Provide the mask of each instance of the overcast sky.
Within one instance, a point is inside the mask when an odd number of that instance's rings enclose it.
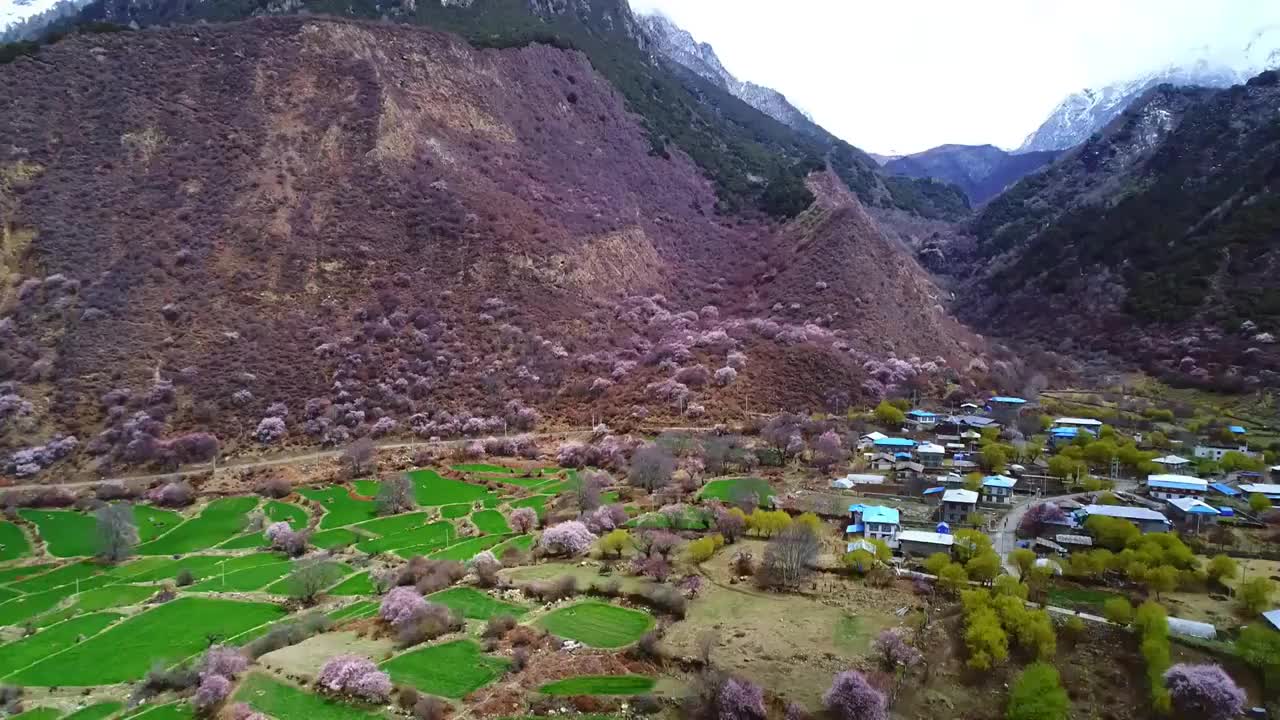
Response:
[[[917,152],[943,143],[992,144],[1012,149],[1037,127],[1066,95],[1086,87],[1097,87],[1166,65],[1203,57],[1241,69],[1246,67],[1245,48],[1262,29],[1268,51],[1280,46],[1280,0],[879,0],[630,0],[638,12],[661,11],[701,41],[713,45],[726,68],[740,78],[773,87],[833,133],[869,151],[888,154]]]

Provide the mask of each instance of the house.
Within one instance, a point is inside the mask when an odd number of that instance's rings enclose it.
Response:
[[[1269,472],[1272,478],[1276,479],[1280,479],[1280,465],[1276,466],[1272,466],[1269,468]]]
[[[1265,496],[1275,504],[1280,498],[1280,485],[1275,484],[1257,483],[1239,484],[1239,489],[1242,493],[1250,495],[1257,493]]]
[[[869,539],[878,539],[884,541],[891,547],[896,547],[900,526],[900,518],[899,511],[895,508],[857,503],[849,506],[850,518],[850,524],[846,528],[846,535],[857,535]]]
[[[1237,425],[1232,425],[1227,428],[1233,435],[1242,436],[1247,434],[1247,430],[1243,426]]]
[[[939,415],[935,413],[923,410],[913,409],[906,413],[907,422],[915,426],[920,429],[930,429],[937,425]]]
[[[915,530],[905,530],[898,533],[898,548],[902,554],[917,557],[926,557],[939,552],[950,554],[954,541],[954,536],[950,534]]]
[[[1152,462],[1171,472],[1175,472],[1180,470],[1191,464],[1190,460],[1182,458],[1176,455],[1166,455],[1166,456],[1155,458]]]
[[[1170,509],[1170,514],[1174,520],[1179,522],[1185,526],[1198,529],[1202,524],[1210,524],[1217,521],[1220,511],[1199,499],[1185,497],[1170,499],[1166,501]]]
[[[955,473],[947,473],[939,477],[938,481],[944,485],[962,486],[965,481],[963,476]]]
[[[1113,517],[1130,521],[1138,527],[1141,532],[1166,532],[1171,525],[1166,516],[1157,511],[1146,508],[1115,505],[1097,505],[1091,504],[1083,507],[1077,513],[1079,517],[1080,524],[1084,524],[1088,517],[1096,516]]]
[[[1248,456],[1256,456],[1256,453],[1250,452],[1246,443],[1238,446],[1214,445],[1197,445],[1193,451],[1194,456],[1198,458],[1205,458],[1210,459],[1216,462],[1221,460],[1224,455],[1229,452],[1239,452]]]
[[[935,486],[923,490],[922,495],[927,497],[934,496],[940,496],[944,492],[946,488],[942,486]]]
[[[1092,432],[1096,435],[1104,423],[1096,419],[1088,418],[1061,417],[1054,420],[1052,426],[1053,428],[1064,427],[1074,427],[1080,429],[1086,429]]]
[[[978,492],[962,489],[955,488],[944,491],[942,498],[942,521],[952,525],[965,524],[969,515],[975,512],[978,499]]]
[[[865,434],[861,436],[858,445],[859,449],[864,450],[873,446],[875,441],[885,439],[889,436],[874,430],[873,432]]]
[[[966,459],[956,458],[952,463],[952,467],[956,472],[967,473],[977,469],[977,463]]]
[[[993,417],[1005,424],[1010,424],[1016,421],[1018,415],[1026,404],[1026,400],[1018,397],[1000,396],[990,398],[988,406]]]
[[[1075,427],[1058,427],[1050,430],[1049,435],[1049,443],[1051,447],[1056,449],[1070,444],[1078,437],[1081,430]]]
[[[1087,535],[1083,535],[1067,533],[1060,533],[1053,536],[1054,541],[1067,548],[1068,552],[1076,550],[1087,550],[1092,548],[1093,544],[1093,539]]]
[[[927,468],[938,468],[942,466],[946,454],[946,450],[943,446],[928,442],[920,444],[917,450],[917,454],[922,465]]]
[[[917,444],[915,440],[906,438],[888,437],[874,440],[873,445],[876,451],[890,453],[906,453],[909,455],[915,448]]]
[[[1210,489],[1219,494],[1229,497],[1237,497],[1242,494],[1240,490],[1231,487],[1223,483],[1217,482],[1208,484]]]
[[[1162,474],[1148,476],[1146,484],[1148,493],[1151,497],[1167,500],[1177,498],[1199,498],[1204,496],[1208,489],[1208,482],[1199,478],[1184,475]]]
[[[1280,609],[1275,609],[1269,611],[1263,612],[1262,615],[1266,622],[1274,629],[1280,631]]]
[[[1000,475],[984,477],[981,488],[981,502],[989,504],[1013,504],[1013,489],[1017,482],[1014,478]]]
[[[874,474],[850,474],[832,481],[831,487],[841,489],[850,489],[857,485],[872,485],[883,484],[885,480],[885,476]]]

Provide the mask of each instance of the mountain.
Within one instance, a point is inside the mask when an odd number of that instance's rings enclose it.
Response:
[[[595,417],[617,425],[739,418],[749,408],[842,409],[897,388],[987,383],[984,343],[949,316],[930,277],[877,227],[844,176],[817,166],[800,177],[812,200],[786,220],[725,203],[723,182],[677,141],[655,148],[655,131],[666,119],[642,101],[673,83],[665,71],[603,41],[631,33],[625,20],[593,4],[595,33],[577,32],[573,51],[562,36],[528,44],[473,28],[491,47],[411,24],[291,15],[241,21],[69,35],[0,66],[7,103],[0,122],[0,443],[0,472],[26,476],[67,452],[66,434],[78,438],[76,457],[103,473],[125,465],[169,465],[207,446],[190,433],[214,432],[229,453],[265,444],[339,444],[356,435],[422,437],[487,434],[543,424],[581,426]],[[716,102],[786,139],[781,126],[727,95]],[[713,117],[702,104],[668,106],[682,118]],[[740,137],[708,124],[707,143],[722,146]],[[627,78],[647,68],[639,95]]]
[[[1252,66],[1239,70],[1212,64],[1204,59],[1188,66],[1172,66],[1096,90],[1086,89],[1069,96],[1059,104],[1044,123],[1027,137],[1016,152],[1020,153],[1068,149],[1083,142],[1107,125],[1144,93],[1160,84],[1222,88],[1241,83],[1260,71],[1280,65],[1280,57],[1273,52],[1262,66]]]
[[[669,18],[659,13],[639,17],[644,33],[652,48],[666,57],[720,87],[758,110],[795,129],[805,132],[814,132],[818,129],[809,116],[794,106],[778,91],[738,79],[725,69],[711,44],[697,42],[690,33],[674,24]]]
[[[914,154],[893,159],[883,164],[883,171],[898,175],[921,178],[928,177],[955,184],[963,190],[972,205],[981,205],[1024,176],[1051,162],[1060,153],[1053,151],[1010,153],[991,145],[972,146],[948,144]]]
[[[1274,276],[1280,264],[1280,123],[1274,110],[1280,103],[1280,75],[1270,70],[1241,85],[1219,90],[1161,85],[1151,89],[1101,131],[1039,173],[1027,177],[988,204],[970,223],[977,256],[970,269],[978,275],[962,304],[964,317],[993,332],[1039,339],[1055,348],[1112,352],[1169,379],[1224,389],[1280,384],[1280,354],[1274,340],[1280,332],[1280,293]]]

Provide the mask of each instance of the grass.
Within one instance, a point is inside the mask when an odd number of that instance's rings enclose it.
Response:
[[[743,494],[750,492],[757,493],[761,507],[768,507],[768,501],[775,493],[766,480],[756,477],[742,477],[738,478],[726,478],[713,480],[705,484],[698,497],[703,500],[718,499],[725,502],[731,502]]]
[[[216,639],[230,637],[285,616],[285,610],[270,604],[192,597],[180,598],[130,618],[52,658],[45,659],[11,676],[10,682],[30,686],[94,686],[133,681],[143,676],[154,662],[173,663],[196,654]]]
[[[415,494],[419,505],[432,506],[461,503],[469,503],[484,498],[489,492],[481,486],[442,477],[435,470],[421,469],[407,473],[415,486]]]
[[[0,583],[9,583],[47,571],[55,566],[52,564],[39,564],[10,568],[0,571]]]
[[[298,530],[304,529],[308,525],[309,518],[305,509],[297,505],[276,500],[269,500],[264,507],[264,515],[273,522],[288,521],[293,529]]]
[[[513,501],[509,503],[511,508],[529,507],[534,509],[540,519],[545,515],[545,506],[547,501],[554,498],[550,495],[536,495],[534,496]]]
[[[578,676],[543,685],[538,691],[544,694],[558,696],[601,695],[634,695],[648,692],[655,686],[655,680],[651,677],[639,675],[620,675],[618,676]]]
[[[93,517],[75,511],[65,510],[48,510],[22,509],[18,511],[20,517],[35,524],[39,534],[45,541],[49,553],[57,557],[80,557],[93,555],[96,551],[96,522]]]
[[[312,535],[311,541],[314,546],[323,549],[328,549],[339,546],[352,544],[358,541],[359,537],[351,530],[344,528],[335,528],[337,529],[323,530]]]
[[[176,512],[145,505],[134,505],[134,511],[135,521],[140,542],[148,542],[173,529],[183,522],[182,515]]]
[[[35,593],[49,590],[97,575],[101,572],[101,568],[89,562],[84,561],[66,565],[52,571],[18,582],[12,583],[10,587],[25,593]]]
[[[451,539],[455,539],[455,529],[451,523],[442,521],[418,526],[400,533],[378,538],[360,541],[355,546],[357,550],[370,554],[394,551],[413,546],[418,555],[427,550],[446,547]]]
[[[371,580],[368,572],[362,572],[347,578],[337,585],[328,591],[330,595],[341,596],[361,596],[374,594],[375,589]]]
[[[486,535],[465,540],[440,551],[431,554],[430,558],[435,559],[454,560],[460,562],[466,562],[482,551],[493,547],[501,543],[506,538],[495,535]],[[403,549],[397,554],[405,555]]]
[[[176,702],[154,707],[134,715],[130,716],[130,720],[191,720],[195,715],[190,705],[184,702]]]
[[[428,512],[414,512],[382,517],[355,525],[353,529],[384,537],[390,535],[401,533],[429,524]]]
[[[42,707],[40,708],[34,708],[18,714],[10,716],[8,720],[56,720],[62,716],[61,711],[55,708]]]
[[[0,587],[0,603],[13,599],[22,595],[18,591],[12,590],[5,587]]]
[[[340,562],[329,561],[322,564],[327,582],[323,585],[327,587],[336,583],[352,571],[350,567]],[[297,589],[294,582],[288,574],[280,579],[264,588],[263,592],[282,595],[293,596]],[[294,569],[292,565],[289,569],[290,573]]]
[[[655,624],[652,616],[642,612],[594,601],[587,601],[557,610],[541,618],[538,624],[548,631],[557,636],[578,641],[592,647],[611,649],[623,647],[636,641]]]
[[[292,565],[287,559],[277,559],[275,562],[237,570],[229,570],[224,575],[216,570],[210,573],[206,579],[187,588],[190,592],[246,592],[258,590],[282,578],[291,571]]]
[[[63,720],[103,720],[114,715],[124,708],[124,704],[119,702],[111,701],[99,703],[85,707],[65,717]]]
[[[534,539],[532,535],[521,535],[510,539],[493,548],[495,556],[501,558],[504,551],[510,547],[514,547],[522,551],[528,552],[533,547]]]
[[[448,698],[459,699],[496,679],[505,669],[508,664],[505,660],[484,655],[477,644],[469,640],[460,640],[437,645],[428,646],[397,656],[382,665],[396,683],[408,684],[423,692]]]
[[[338,610],[334,611],[329,614],[330,618],[336,621],[368,617],[375,615],[379,609],[379,601],[367,600],[365,601],[359,601]]]
[[[310,720],[371,720],[385,718],[382,714],[372,710],[367,710],[314,694],[275,680],[261,673],[253,673],[247,676],[234,696],[234,700],[247,703],[254,709],[271,717],[280,719],[303,718]]]
[[[341,527],[375,519],[377,515],[375,503],[369,500],[358,500],[352,497],[346,487],[334,486],[322,490],[316,489],[301,489],[297,492],[302,496],[320,503],[325,508],[325,512],[318,527],[322,530]]]
[[[20,558],[31,553],[31,545],[20,527],[12,523],[0,521],[0,561],[8,561]]]
[[[1088,606],[1099,608],[1109,599],[1122,596],[1111,592],[1089,588],[1071,587],[1053,587],[1048,590],[1047,595],[1048,604],[1063,607]]]
[[[73,610],[80,612],[92,612],[112,608],[133,605],[143,602],[158,591],[155,587],[122,584],[106,586],[85,591],[78,595]]]
[[[51,609],[75,593],[74,587],[64,587],[41,593],[24,595],[0,604],[0,626],[15,625]]]
[[[139,546],[136,551],[142,555],[169,555],[187,553],[212,547],[228,540],[242,532],[248,521],[247,514],[258,505],[258,497],[233,497],[215,500],[209,503],[198,516],[183,523],[159,539]]]
[[[75,618],[58,623],[29,636],[0,647],[0,677],[4,677],[55,654],[59,653],[75,645],[80,635],[89,636],[96,635],[122,616],[111,613],[99,613]]]
[[[478,463],[471,464],[458,464],[450,466],[452,470],[467,473],[509,474],[514,474],[515,470],[512,468],[498,465]]]
[[[451,505],[445,505],[440,507],[441,517],[448,519],[455,519],[465,517],[470,514],[472,507],[470,504],[455,504]]]
[[[834,628],[834,644],[843,649],[860,654],[864,653],[870,648],[873,633],[878,632],[880,628],[872,622],[871,627],[861,617],[849,614],[844,614]]]
[[[165,558],[145,558],[107,573],[115,578],[130,582],[155,582],[173,580],[183,570],[189,570],[196,580],[202,579],[221,572],[224,568],[221,564],[225,561],[225,571],[231,572],[245,568],[277,561],[279,556],[268,553],[255,553],[246,555],[232,556],[195,555],[176,560]]]
[[[517,617],[526,612],[526,608],[497,600],[487,594],[468,587],[456,587],[437,592],[427,597],[430,601],[443,604],[469,619],[486,620],[497,615],[509,615]]]
[[[488,534],[506,534],[511,532],[511,529],[502,513],[496,510],[487,509],[474,513],[471,517],[473,524],[482,532]]]

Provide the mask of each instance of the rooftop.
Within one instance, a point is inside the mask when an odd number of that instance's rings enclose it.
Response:
[[[1162,457],[1156,458],[1152,461],[1157,464],[1168,465],[1181,465],[1190,463],[1190,460],[1174,455],[1167,455]]]
[[[932,418],[937,417],[937,414],[929,411],[913,409],[905,414],[910,417],[927,418]]]
[[[1275,629],[1280,630],[1280,609],[1267,611],[1262,613],[1262,615],[1267,622]]]
[[[899,509],[880,506],[869,506],[864,508],[862,515],[863,522],[870,523],[898,524],[900,521]]]
[[[884,434],[877,431],[873,431],[862,436],[863,439],[869,439],[873,441],[881,440],[887,438],[888,436]]]
[[[997,396],[990,398],[990,402],[994,403],[1015,404],[1024,404],[1028,401],[1024,399],[1016,397],[1004,396]]]
[[[1280,494],[1280,485],[1263,483],[1250,483],[1239,485],[1240,490],[1246,493],[1260,493],[1264,495],[1275,495]]]
[[[1104,424],[1097,419],[1087,418],[1062,417],[1054,420],[1054,425],[1061,425],[1087,427],[1099,427]]]
[[[886,437],[874,440],[874,445],[881,447],[913,447],[917,444],[915,440],[905,438]]]
[[[954,535],[933,532],[914,530],[907,530],[898,534],[898,542],[914,542],[947,546],[953,545],[954,541]]]
[[[1241,494],[1241,491],[1219,482],[1210,483],[1209,487],[1221,494],[1226,496],[1233,497]]]
[[[1208,485],[1208,481],[1190,476],[1170,474],[1148,475],[1146,487],[1206,492]]]
[[[945,454],[946,450],[944,447],[930,442],[923,442],[918,448],[918,452],[926,454]]]
[[[1160,521],[1168,523],[1167,519],[1162,513],[1145,508],[1114,505],[1101,505],[1091,504],[1082,508],[1081,512],[1087,515],[1097,515],[1122,518],[1127,520]]]
[[[943,494],[943,501],[946,502],[976,504],[978,499],[978,493],[970,490],[952,488],[946,490]]]
[[[944,487],[938,486],[940,487],[935,487],[929,488],[923,491],[922,495],[930,495],[942,493],[946,490]]]
[[[1206,515],[1216,515],[1220,514],[1218,510],[1198,499],[1192,498],[1178,498],[1169,500],[1168,504],[1186,513]]]
[[[1017,479],[1001,475],[994,475],[985,477],[982,484],[986,487],[1013,488],[1016,485]]]
[[[1233,425],[1228,427],[1229,431],[1235,434],[1246,434],[1247,430],[1243,426],[1237,425]]]

